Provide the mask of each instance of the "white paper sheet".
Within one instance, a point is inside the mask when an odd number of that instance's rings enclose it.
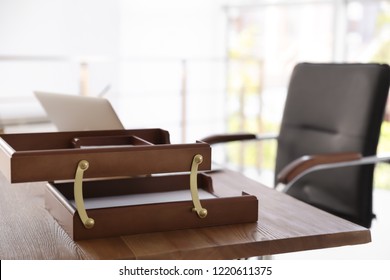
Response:
[[[157,203],[171,202],[184,201],[192,200],[190,190],[178,190],[180,191],[163,192],[140,194],[126,195],[105,197],[93,198],[88,198],[84,199],[85,207],[87,210],[92,209],[114,207],[146,204]],[[217,198],[214,195],[202,189],[198,190],[200,200],[201,199]],[[74,200],[70,200],[71,204],[75,207],[75,204]]]

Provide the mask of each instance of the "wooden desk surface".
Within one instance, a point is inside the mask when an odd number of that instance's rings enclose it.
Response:
[[[315,249],[367,243],[371,241],[370,231],[364,228],[312,207],[284,194],[268,188],[237,173],[229,171],[212,173],[214,188],[223,188],[236,193],[238,188],[256,196],[259,200],[259,219],[256,223],[146,234],[74,242],[69,237],[45,209],[43,196],[45,183],[9,184],[0,173],[0,259],[231,259]]]

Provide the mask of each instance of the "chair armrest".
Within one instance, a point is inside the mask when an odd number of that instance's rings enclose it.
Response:
[[[279,135],[275,134],[265,134],[259,135],[248,133],[235,133],[231,134],[218,134],[209,136],[200,140],[201,141],[207,143],[211,145],[235,141],[239,141],[256,140],[260,141],[263,140],[277,139]]]
[[[365,165],[376,164],[382,162],[390,163],[390,154],[381,154],[383,155],[378,155],[362,157],[354,160],[341,161],[328,163],[323,163],[312,166],[304,170],[291,179],[284,187],[281,191],[285,192],[289,190],[298,180],[307,175],[313,172],[322,170],[338,168],[354,166]]]
[[[277,176],[277,183],[287,184],[300,174],[306,170],[314,166],[321,164],[327,164],[332,163],[343,162],[360,159],[362,156],[358,153],[338,153],[336,154],[328,154],[310,155],[306,155],[299,158],[295,160],[289,164],[280,171]]]

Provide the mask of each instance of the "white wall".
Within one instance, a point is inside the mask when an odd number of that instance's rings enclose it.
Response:
[[[59,92],[79,93],[79,78],[80,70],[77,58],[87,56],[118,56],[120,48],[120,1],[112,0],[102,0],[98,1],[88,0],[79,1],[75,0],[0,0],[0,56],[27,57],[41,56],[46,57],[60,57],[60,61],[18,60],[8,61],[0,60],[0,75],[2,79],[0,86],[0,97],[31,96],[33,90],[43,90]],[[101,82],[92,87],[90,91],[97,91],[104,87],[105,79]],[[97,71],[95,75],[107,75],[107,73]]]
[[[164,1],[148,0],[139,0],[137,1],[122,1],[121,12],[122,26],[121,47],[121,53],[125,56],[158,57],[173,57],[177,58],[221,56],[221,51],[224,51],[224,28],[224,14],[222,9],[217,1],[203,0],[168,0]]]
[[[208,134],[203,117],[210,118],[223,118],[223,104],[215,106],[223,97],[224,84],[221,87],[221,79],[217,72],[224,74],[224,69],[219,67],[220,63],[212,59],[225,57],[225,14],[219,2],[207,0],[170,0],[164,1],[148,0],[122,1],[121,10],[121,56],[128,59],[121,65],[121,92],[131,100],[130,104],[138,110],[125,119],[129,120],[129,126],[136,117],[137,122],[145,126],[154,126],[159,125],[171,130],[176,139],[180,138],[180,127],[182,115],[181,102],[183,67],[186,67],[187,89],[189,107],[187,111],[188,124],[193,124],[187,130],[198,137]],[[194,126],[197,121],[203,123],[201,132]],[[208,130],[214,130],[215,126],[208,126]],[[215,104],[210,108],[205,105]],[[203,119],[199,120],[200,111]],[[198,71],[201,64],[202,70]],[[202,101],[207,98],[207,102]]]
[[[118,54],[120,38],[119,26],[120,22],[119,12],[120,0],[84,0],[80,1],[76,0],[0,0],[0,54],[19,55],[63,55],[68,56],[91,55],[113,55]]]
[[[111,87],[108,97],[113,98],[121,95],[121,101],[117,102],[119,110],[134,113],[129,117],[124,116],[124,122],[130,126],[140,125],[165,127],[164,122],[178,130],[181,120],[181,107],[182,59],[197,60],[195,68],[189,64],[189,87],[212,89],[211,93],[219,98],[224,95],[220,92],[216,93],[215,87],[221,85],[221,77],[213,78],[217,71],[223,72],[223,68],[209,62],[209,58],[222,58],[225,54],[225,15],[221,5],[222,0],[75,0],[0,0],[0,90],[0,105],[18,114],[20,107],[4,106],[4,100],[17,97],[32,97],[33,90],[43,90],[55,92],[79,93],[79,65],[74,59],[85,56],[93,61],[89,66],[90,94],[98,94],[108,83]],[[72,57],[71,61],[48,62],[38,61],[11,61],[1,60],[2,56],[49,56]],[[193,92],[192,103],[201,103],[199,92]],[[214,106],[213,110],[206,109],[212,114],[222,117],[222,112]],[[102,57],[113,61],[109,62],[94,59]],[[204,63],[204,71],[200,69],[199,62]],[[6,114],[0,107],[0,114]],[[138,109],[140,113],[134,111]]]

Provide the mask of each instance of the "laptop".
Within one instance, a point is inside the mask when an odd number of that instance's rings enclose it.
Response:
[[[124,129],[124,127],[111,104],[107,99],[100,97],[82,96],[78,95],[62,94],[36,91],[34,94],[39,101],[46,112],[50,120],[52,121],[59,131],[72,131],[95,130],[107,130]]]

